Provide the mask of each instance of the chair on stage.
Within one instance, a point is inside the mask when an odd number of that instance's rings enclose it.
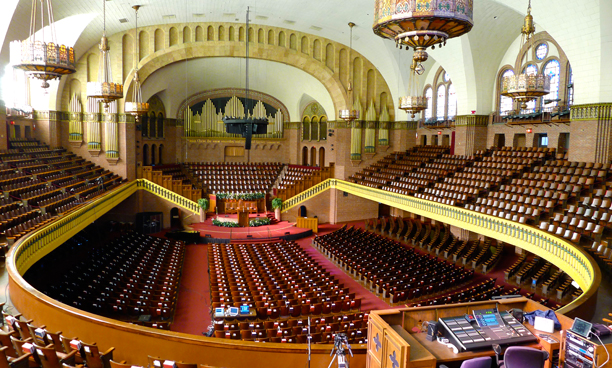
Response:
[[[492,366],[492,361],[491,357],[478,357],[480,358],[475,358],[463,361],[460,367],[461,368],[491,368]],[[448,368],[444,365],[440,365],[440,368]]]
[[[516,346],[511,346],[506,349],[503,361],[499,361],[499,368],[543,368],[545,363],[548,359],[549,355],[547,351],[528,347]],[[499,354],[500,349],[494,346],[497,359]]]

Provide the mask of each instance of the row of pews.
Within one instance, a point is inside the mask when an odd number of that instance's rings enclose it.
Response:
[[[69,240],[38,263],[25,277],[33,286],[52,298],[61,302],[89,312],[154,328],[169,329],[175,308],[185,249],[182,242],[148,236],[131,231],[124,232],[120,235],[111,239],[95,240],[98,230],[92,227],[80,235]],[[49,269],[53,271],[51,277],[45,270]]]
[[[328,271],[312,259],[300,246],[293,242],[280,241],[269,243],[241,244],[213,244],[208,247],[212,308],[247,305],[256,312],[251,321],[255,326],[244,324],[237,328],[229,322],[215,324],[216,331],[215,335],[222,338],[278,342],[301,342],[301,330],[288,328],[302,326],[307,318],[316,319],[315,325],[321,335],[315,339],[322,343],[333,342],[333,336],[337,331],[346,332],[353,342],[363,341],[367,336],[363,315],[360,311],[361,299],[342,284]],[[266,331],[271,329],[278,330],[280,335]]]

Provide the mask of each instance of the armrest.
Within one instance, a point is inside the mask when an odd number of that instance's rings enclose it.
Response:
[[[9,362],[9,366],[12,368],[28,368],[29,366],[29,360],[32,355],[31,353],[27,353],[20,356],[16,358],[11,358]]]
[[[75,360],[75,355],[77,354],[77,350],[72,350],[61,359],[60,358],[60,363],[66,363],[69,365],[74,366]],[[50,347],[53,348],[53,346],[51,343]]]
[[[113,347],[110,348],[106,351],[100,354],[103,356],[106,356],[107,354],[111,354],[112,357],[112,352],[113,352],[115,348]]]
[[[26,323],[31,324],[33,323],[33,319],[28,319],[30,320],[25,320]]]

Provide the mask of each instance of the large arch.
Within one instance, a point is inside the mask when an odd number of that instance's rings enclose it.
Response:
[[[311,57],[302,53],[291,53],[288,57],[286,48],[267,44],[255,44],[250,46],[252,55],[250,58],[277,62],[298,68],[319,80],[328,92],[334,105],[334,112],[329,120],[336,120],[335,112],[348,106],[348,95],[339,78],[321,63],[313,61]],[[199,58],[222,57],[245,57],[245,50],[241,48],[220,48],[213,42],[195,43],[182,44],[159,51],[143,59],[139,71],[139,76],[142,84],[145,84],[147,79],[158,70],[172,64],[186,60]],[[128,75],[123,86],[129,86],[125,95],[131,96],[134,69]]]

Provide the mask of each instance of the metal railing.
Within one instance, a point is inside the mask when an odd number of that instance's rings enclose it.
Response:
[[[586,252],[567,241],[535,227],[461,208],[369,187],[336,179],[329,179],[283,202],[282,211],[284,212],[300,204],[329,189],[334,189],[345,192],[380,203],[386,204],[405,211],[503,241],[526,250],[545,259],[567,273],[583,289],[583,294],[571,303],[560,309],[561,314],[570,310],[586,301],[597,290],[601,276],[598,266]]]

